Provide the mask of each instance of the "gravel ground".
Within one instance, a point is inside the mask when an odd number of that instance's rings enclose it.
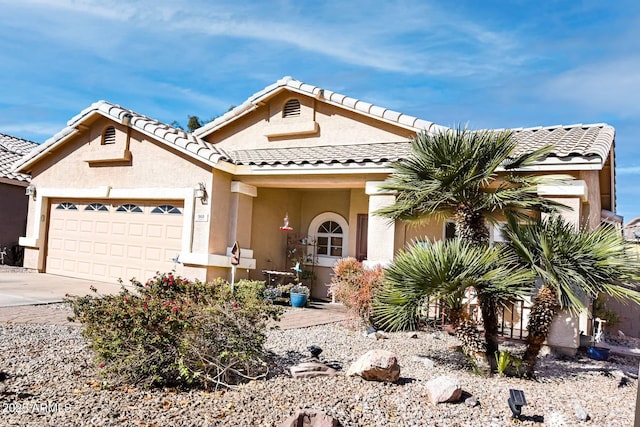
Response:
[[[541,426],[632,426],[634,420],[639,360],[613,356],[608,362],[597,362],[582,356],[562,360],[547,354],[541,359],[537,382],[510,378],[482,378],[466,369],[464,360],[450,349],[457,344],[456,339],[440,332],[419,332],[415,339],[406,333],[390,334],[388,339],[376,341],[336,324],[284,331],[274,330],[269,332],[267,348],[278,355],[279,367],[268,380],[254,381],[231,391],[221,392],[125,389],[102,390],[100,375],[78,327],[53,325],[0,324],[0,425],[7,426],[273,426],[283,421],[297,409],[307,407],[323,411],[337,419],[345,426],[508,426],[512,425]],[[402,369],[400,380],[395,384],[368,382],[358,377],[348,378],[343,375],[350,363],[374,347],[389,350],[397,354]],[[291,379],[285,369],[308,355],[306,347],[315,343],[324,349],[320,359],[342,366],[341,374],[331,378]],[[425,386],[426,381],[441,375],[458,377],[466,396],[476,396],[480,404],[474,407],[463,404],[430,404]],[[509,387],[523,390],[529,405],[522,408],[522,421],[512,421],[507,403]],[[581,422],[575,415],[575,405],[583,407],[592,419]],[[427,356],[434,364],[426,363],[418,356]]]

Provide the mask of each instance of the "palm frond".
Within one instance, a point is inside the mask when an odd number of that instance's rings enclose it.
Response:
[[[452,212],[460,206],[479,212],[483,215],[506,209],[515,210],[531,209],[548,213],[560,207],[559,203],[538,197],[537,185],[546,181],[539,177],[507,176],[502,183],[497,171],[502,166],[508,168],[529,166],[548,152],[548,147],[512,159],[518,144],[510,131],[473,131],[459,127],[434,134],[420,133],[411,141],[412,151],[407,157],[391,164],[394,171],[383,184],[381,188],[396,192],[395,204],[377,210],[374,214],[388,218],[392,221],[398,220],[411,221],[435,215],[440,212]]]
[[[372,317],[377,324],[386,329],[395,330],[410,329],[417,324],[421,301],[428,298],[437,300],[452,295],[460,295],[467,288],[474,287],[479,294],[486,295],[499,301],[506,301],[521,297],[531,292],[535,276],[528,270],[523,269],[514,262],[506,261],[500,249],[478,246],[458,238],[446,241],[439,241],[432,244],[414,243],[409,249],[398,254],[394,260],[385,270],[385,281],[372,306]]]
[[[640,301],[640,292],[636,289],[625,286],[621,284],[637,284],[640,264],[635,257],[630,256],[629,247],[619,231],[612,227],[602,226],[593,231],[577,230],[575,226],[559,216],[553,216],[547,219],[520,224],[513,216],[509,216],[504,231],[507,240],[506,249],[517,255],[522,265],[531,268],[547,286],[551,286],[556,290],[560,307],[576,311],[585,307],[587,297],[594,298],[602,292],[619,299],[629,299],[633,301]]]

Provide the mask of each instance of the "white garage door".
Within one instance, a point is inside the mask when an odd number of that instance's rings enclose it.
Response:
[[[113,282],[120,278],[126,283],[133,277],[143,282],[155,275],[157,271],[168,272],[175,268],[174,258],[180,253],[183,221],[183,206],[176,201],[166,201],[158,202],[89,200],[85,201],[71,200],[52,200],[50,208],[50,220],[46,264],[46,271],[53,274]]]

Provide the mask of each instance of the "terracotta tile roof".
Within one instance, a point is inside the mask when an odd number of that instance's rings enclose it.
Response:
[[[406,156],[410,150],[410,144],[405,141],[402,142],[345,145],[265,149],[251,150],[240,150],[229,152],[237,165],[279,165],[294,164],[301,165],[305,164],[362,163],[376,163],[396,161]]]
[[[77,132],[77,127],[87,118],[95,114],[99,114],[121,123],[129,116],[131,127],[213,167],[221,160],[239,165],[336,164],[384,164],[406,156],[410,149],[408,141],[364,144],[340,144],[318,147],[293,147],[289,148],[225,151],[201,139],[239,117],[251,112],[262,102],[282,91],[287,90],[312,96],[331,104],[358,112],[388,123],[392,123],[415,132],[427,131],[436,132],[449,129],[430,122],[390,110],[295,80],[288,76],[249,97],[244,103],[196,131],[192,134],[111,103],[104,101],[96,102],[69,121],[66,127],[17,163],[17,167],[24,169],[38,156]],[[552,155],[560,158],[579,157],[599,157],[601,166],[605,162],[611,149],[615,134],[613,127],[605,124],[586,125],[578,124],[567,126],[555,126],[512,129],[520,145],[519,153],[550,145],[555,146]]]
[[[33,159],[77,132],[76,127],[83,121],[90,116],[98,114],[108,117],[118,122],[122,123],[129,117],[131,128],[168,145],[192,157],[211,165],[217,164],[219,160],[226,160],[230,158],[225,152],[209,143],[181,129],[173,127],[159,121],[137,113],[106,101],[98,101],[90,106],[68,121],[65,128],[42,144],[37,151],[32,152],[21,161],[18,167],[23,167]]]
[[[0,178],[4,178],[19,181],[26,182],[30,182],[30,176],[25,174],[13,172],[13,165],[39,145],[37,143],[0,133]]]
[[[297,147],[273,149],[245,150],[230,151],[229,154],[236,164],[243,165],[265,165],[359,163],[382,163],[394,161],[407,156],[410,151],[410,144],[407,140],[398,142],[310,147]],[[514,129],[514,136],[517,140],[519,146],[517,154],[530,151],[550,145],[554,145],[553,156],[561,158],[576,156],[584,157],[599,156],[603,164],[606,160],[614,138],[615,131],[611,126],[604,124],[581,125],[527,128]]]
[[[554,146],[553,155],[561,158],[573,156],[587,157],[592,156],[599,156],[604,162],[607,158],[612,146],[615,135],[615,130],[612,126],[602,123],[596,124],[582,124],[512,129],[519,144],[518,154],[550,145]]]
[[[230,122],[256,109],[260,103],[282,91],[287,90],[315,97],[325,102],[407,128],[416,132],[427,131],[432,132],[443,131],[449,129],[431,122],[403,114],[296,80],[290,77],[285,77],[275,83],[252,95],[242,104],[194,132],[198,136],[206,136]],[[393,143],[344,145],[309,147],[229,151],[230,158],[237,164],[243,165],[316,164],[382,162],[392,161],[408,153],[409,149],[406,140]],[[575,156],[589,157],[598,155],[604,164],[613,143],[615,132],[612,126],[604,124],[587,125],[577,124],[566,126],[562,125],[545,127],[519,128],[513,130],[520,147],[518,154],[549,145],[554,145],[553,155],[560,158]]]
[[[284,77],[275,83],[252,95],[242,104],[195,131],[194,134],[201,137],[205,137],[230,122],[257,108],[260,103],[282,91],[286,90],[314,97],[330,104],[356,112],[418,132],[423,131],[433,132],[446,129],[446,127],[421,119],[391,110],[357,99],[353,98],[296,80],[291,77]]]

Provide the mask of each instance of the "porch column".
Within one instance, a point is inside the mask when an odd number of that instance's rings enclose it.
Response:
[[[228,242],[227,256],[231,256],[231,248],[236,240],[239,244],[241,252],[240,264],[238,265],[238,269],[254,269],[256,264],[251,247],[252,224],[253,208],[253,200],[257,195],[257,188],[238,181],[231,181],[231,197],[229,215]]]
[[[251,237],[253,202],[253,198],[257,197],[257,188],[253,186],[237,181],[231,181],[231,200],[230,213],[229,234],[228,239],[231,244],[237,240],[241,247],[251,247]]]
[[[538,185],[538,195],[547,199],[553,200],[567,206],[572,209],[562,209],[558,212],[565,220],[575,225],[577,229],[582,225],[582,204],[588,202],[588,189],[585,181],[579,180],[576,180],[565,183],[561,183],[556,185]]]
[[[368,230],[367,234],[368,244],[367,260],[363,263],[368,267],[373,267],[379,265],[385,266],[391,262],[394,256],[395,228],[395,224],[386,218],[372,214],[378,209],[392,205],[395,201],[395,194],[386,190],[380,190],[381,181],[372,181],[366,183],[366,193],[369,197],[368,217]]]
[[[583,207],[588,201],[589,191],[585,182],[581,180],[574,180],[569,182],[556,185],[538,185],[538,194],[543,197],[564,204],[572,209],[560,209],[559,214],[568,222],[573,224],[577,230],[583,225],[587,224],[588,218],[584,218]],[[591,329],[589,318],[589,310],[585,310],[578,315],[572,315],[568,310],[561,310],[552,324],[546,343],[557,352],[564,354],[574,355],[580,344],[580,330],[589,335]],[[589,301],[583,301],[588,308]]]

